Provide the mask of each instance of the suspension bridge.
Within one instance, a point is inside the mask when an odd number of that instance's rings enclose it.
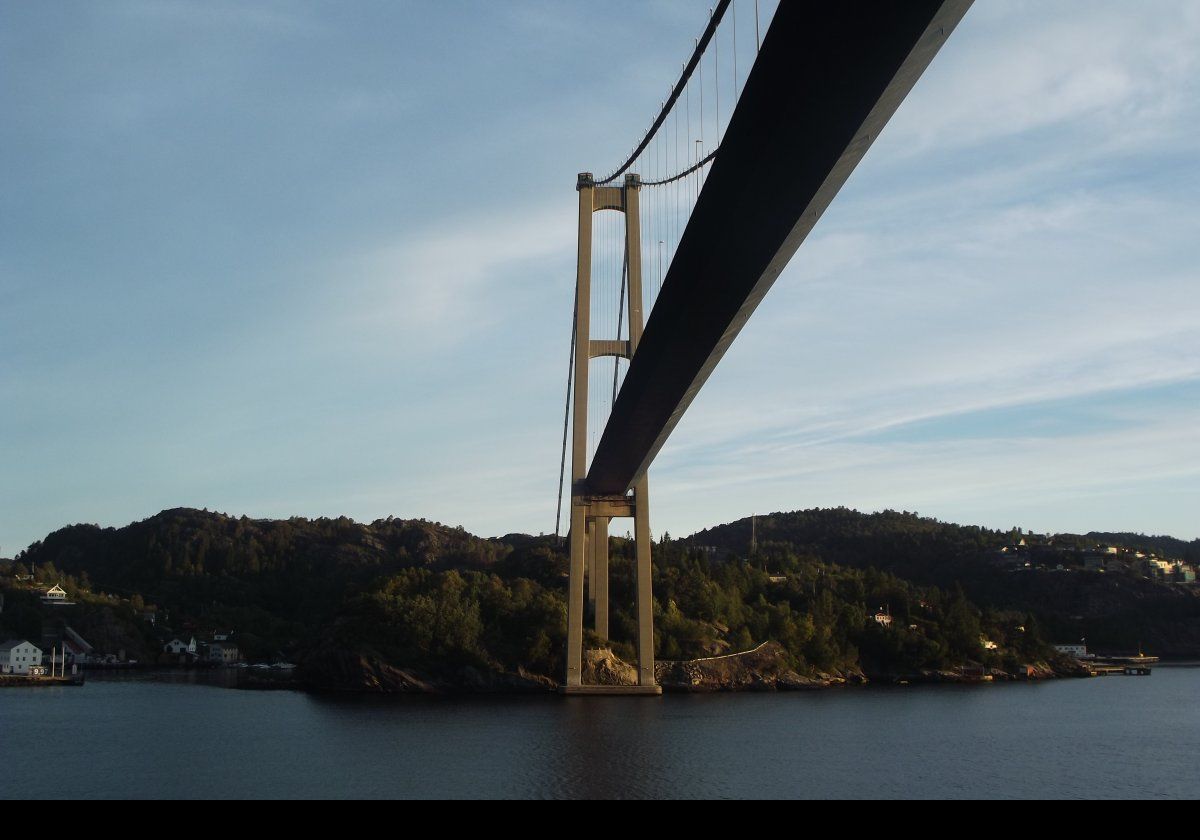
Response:
[[[559,514],[570,448],[568,626],[564,694],[660,693],[654,674],[648,472],[651,463],[736,336],[969,7],[972,0],[783,0],[772,10],[755,0],[720,0],[650,126],[619,167],[598,177],[582,172],[577,180],[579,220],[576,288],[559,488]],[[582,665],[585,618],[602,640],[609,637],[609,524],[616,517],[633,517],[637,686],[585,685]]]

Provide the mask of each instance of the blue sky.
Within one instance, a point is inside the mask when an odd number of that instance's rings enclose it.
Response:
[[[255,516],[428,517],[487,535],[552,530],[573,277],[575,172],[612,168],[644,130],[700,29],[708,4],[674,2],[24,3],[0,2],[0,556],[73,521],[120,525],[181,504]],[[982,2],[969,14],[728,353],[651,470],[653,530],[680,534],[756,512],[836,505],[913,510],[946,520],[1043,531],[1105,529],[1200,535],[1200,7],[1190,2]]]

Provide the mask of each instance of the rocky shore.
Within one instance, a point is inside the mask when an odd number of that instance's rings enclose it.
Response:
[[[557,689],[557,683],[550,678],[520,670],[516,672],[501,672],[468,667],[457,668],[435,675],[411,669],[397,667],[365,654],[325,649],[316,651],[301,662],[295,676],[301,687],[311,690],[329,692],[395,694],[492,693],[518,693],[551,692]]]
[[[790,667],[781,645],[768,641],[749,651],[695,660],[656,662],[656,679],[665,692],[806,691],[867,684],[970,683],[1037,680],[1092,676],[1086,666],[1066,659],[1028,664],[1013,672],[998,669],[967,666],[950,670],[931,670],[908,674],[867,674],[859,669],[801,674]],[[546,693],[556,691],[558,682],[545,675],[525,671],[505,672],[466,667],[451,669],[435,675],[392,665],[370,655],[324,648],[304,659],[296,675],[299,686],[313,691],[390,694],[507,693]],[[584,683],[606,685],[634,685],[637,681],[636,668],[605,648],[585,651]]]

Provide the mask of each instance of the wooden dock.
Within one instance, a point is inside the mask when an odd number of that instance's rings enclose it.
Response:
[[[65,686],[82,686],[85,682],[82,674],[69,676],[54,676],[0,675],[0,688],[11,687],[42,687]]]
[[[1089,667],[1094,676],[1118,675],[1133,676],[1149,676],[1152,672],[1148,663],[1136,664],[1129,662],[1107,662],[1089,662]]]

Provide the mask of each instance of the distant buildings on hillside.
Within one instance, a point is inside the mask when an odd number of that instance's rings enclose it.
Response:
[[[1196,567],[1181,560],[1166,559],[1155,554],[1114,546],[1098,545],[1088,548],[1056,544],[1054,537],[1047,537],[1045,542],[1029,544],[1023,539],[1003,547],[993,554],[996,564],[1014,571],[1038,569],[1059,572],[1088,571],[1102,573],[1119,573],[1135,575],[1162,582],[1192,584],[1196,582]]]

